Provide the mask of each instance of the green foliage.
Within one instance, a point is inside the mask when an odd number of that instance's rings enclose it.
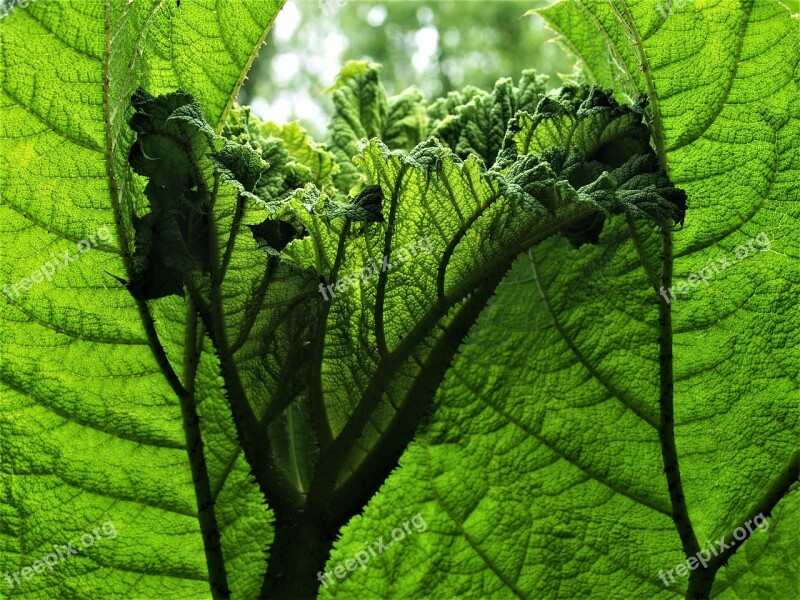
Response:
[[[498,81],[491,94],[472,87],[466,89],[464,93],[453,92],[445,99],[440,99],[431,108],[435,121],[431,134],[445,141],[448,146],[460,156],[465,158],[471,154],[481,157],[487,165],[493,165],[504,141],[509,121],[520,111],[534,113],[541,98],[546,90],[546,77],[538,75],[532,71],[524,71],[517,88],[509,78]]]
[[[409,151],[392,150],[375,138],[352,159],[357,185],[349,201],[345,190],[308,182],[293,194],[260,181],[289,181],[283,174],[297,169],[275,128],[251,121],[245,109],[226,131],[227,142],[202,121],[199,105],[182,92],[154,98],[140,91],[133,98],[131,167],[149,180],[144,190],[152,211],[133,221],[137,231],[132,293],[141,301],[188,293],[191,308],[214,344],[242,447],[261,489],[278,518],[276,543],[263,589],[270,596],[307,595],[324,560],[327,539],[372,497],[412,438],[460,342],[520,249],[532,247],[562,231],[575,245],[596,241],[606,217],[630,213],[658,222],[683,219],[686,198],[661,174],[637,108],[623,108],[595,87],[581,104],[544,97],[530,118],[537,124],[520,127],[515,119],[506,122],[508,147],[490,170],[479,155],[467,153],[464,161],[434,137]],[[338,131],[383,131],[388,122],[382,109],[391,106],[372,66],[345,71],[332,126],[334,150],[343,157],[356,135],[350,135],[344,148],[336,146]],[[565,116],[583,133],[542,149],[541,158],[517,147],[514,135],[535,136],[524,127],[558,130]],[[506,117],[493,106],[468,104],[458,115],[467,128]],[[258,215],[267,217],[251,229],[267,249],[261,270],[251,259],[254,242],[245,229]],[[314,547],[288,550],[282,540],[308,534]],[[316,525],[313,531],[300,533],[294,525],[306,518]],[[319,296],[309,297],[310,281],[319,281]],[[617,152],[610,152],[606,131],[612,132]],[[521,95],[508,80],[497,86]],[[401,136],[393,141],[401,147],[409,142]],[[418,290],[409,304],[408,289]],[[278,157],[267,166],[263,156]],[[584,132],[597,130],[596,141]],[[424,108],[414,111],[428,119]]]
[[[152,1],[125,5],[35,4],[0,25],[4,53],[0,65],[0,209],[4,211],[4,279],[17,282],[50,258],[108,226],[115,234],[19,294],[7,287],[0,308],[0,572],[15,572],[109,520],[119,535],[10,588],[0,596],[225,598],[392,597],[778,597],[797,585],[797,386],[790,367],[797,362],[795,238],[791,234],[800,138],[797,26],[780,3],[662,15],[650,3],[560,2],[540,12],[582,58],[591,85],[573,81],[553,90],[532,70],[487,90],[470,86],[429,103],[417,89],[387,94],[378,65],[363,61],[346,64],[331,91],[334,107],[327,143],[317,143],[297,124],[264,123],[232,99],[279,6],[240,1],[208,12],[202,2],[175,4]],[[658,576],[760,513],[770,527],[665,588]],[[760,251],[671,299],[665,290],[763,233]],[[391,532],[394,547],[345,578],[330,574]],[[202,29],[205,55],[218,59],[209,72],[192,62],[188,45]],[[428,523],[400,542],[394,534],[415,512]],[[717,58],[715,75],[692,49],[702,41]]]
[[[565,240],[554,238],[522,254],[473,329],[438,392],[440,406],[427,431],[402,457],[400,469],[344,534],[329,563],[329,569],[355,554],[363,540],[378,539],[408,517],[410,506],[435,522],[425,534],[413,537],[325,592],[346,599],[368,590],[373,597],[610,598],[672,598],[686,595],[688,576],[665,586],[658,574],[686,562],[675,527],[667,482],[659,432],[661,428],[659,317],[662,233],[637,219],[618,219],[605,228],[597,245],[571,252]],[[670,178],[689,193],[685,227],[674,235],[674,284],[685,283],[687,277],[765,232],[772,246],[713,276],[708,286],[699,281],[671,304],[675,431],[683,491],[700,548],[709,549],[760,510],[771,514],[769,530],[755,533],[716,573],[711,597],[766,599],[796,597],[800,585],[797,548],[799,494],[787,491],[798,473],[798,357],[797,194],[800,115],[797,70],[800,63],[800,27],[777,2],[688,4],[663,22],[654,2],[564,2],[542,12],[581,57],[587,77],[616,89],[621,97],[650,96],[647,120]],[[523,127],[535,121],[521,115]]]
[[[278,24],[277,35],[260,54],[243,89],[242,101],[259,105],[263,110],[278,111],[289,119],[300,118],[315,135],[322,136],[334,108],[329,97],[320,97],[319,91],[331,85],[339,63],[365,60],[383,65],[382,75],[389,94],[394,96],[411,85],[416,86],[430,99],[471,86],[490,90],[499,76],[509,76],[517,80],[527,68],[549,75],[549,84],[560,85],[559,75],[573,72],[574,59],[552,41],[554,34],[546,29],[540,18],[520,18],[536,3],[525,0],[480,1],[472,0],[437,0],[433,2],[406,0],[345,2],[340,0],[298,0],[287,8]]]
[[[357,181],[358,174],[351,158],[358,153],[357,142],[362,139],[379,138],[392,148],[410,150],[424,139],[427,123],[427,115],[421,94],[415,90],[409,89],[394,97],[388,97],[380,79],[381,66],[362,62],[351,62],[345,66],[331,89],[335,109],[330,126],[331,145],[336,156],[341,172],[336,181],[338,186],[345,191]]]
[[[245,0],[220,5],[214,13],[193,3],[152,2],[33,2],[0,22],[0,189],[2,217],[2,282],[12,283],[51,263],[55,274],[18,295],[3,293],[0,313],[0,574],[8,573],[15,588],[0,582],[0,597],[61,598],[135,597],[190,598],[209,597],[209,572],[218,572],[220,545],[232,593],[239,598],[256,597],[265,568],[263,556],[272,539],[271,516],[240,452],[211,344],[197,339],[202,352],[183,354],[197,334],[187,323],[187,306],[175,295],[141,304],[111,276],[133,280],[135,221],[149,212],[141,178],[131,173],[128,160],[133,134],[129,126],[131,97],[140,86],[157,95],[184,86],[202,106],[204,120],[220,131],[244,72],[282,3]],[[54,551],[53,544],[79,544],[82,535],[111,520],[119,535],[92,547],[16,584],[12,576]],[[194,399],[203,424],[202,445],[198,445],[193,412],[164,374],[171,365]],[[205,545],[200,526],[209,522],[211,500],[220,543]],[[75,244],[102,231],[108,231],[108,242],[81,254]],[[59,266],[54,263],[65,251],[75,259]],[[156,338],[165,352],[154,354]]]

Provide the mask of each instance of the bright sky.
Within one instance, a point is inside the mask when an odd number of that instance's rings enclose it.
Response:
[[[274,80],[277,84],[289,84],[298,74],[302,68],[320,75],[323,80],[332,84],[342,65],[344,52],[347,48],[347,39],[334,27],[335,20],[322,21],[319,28],[312,32],[309,47],[320,49],[315,54],[302,54],[294,52],[279,53],[273,59],[271,64]],[[252,98],[252,111],[261,118],[278,122],[286,122],[297,118],[324,127],[323,116],[318,97],[319,90],[297,89],[290,91],[279,91],[269,99]],[[422,72],[431,66],[436,56],[439,43],[439,32],[432,26],[434,15],[430,8],[421,7],[418,16],[421,23],[432,23],[421,28],[415,35],[415,49],[410,59],[415,69]],[[301,15],[295,0],[289,0],[278,16],[272,34],[279,46],[288,42],[299,26]],[[381,27],[387,18],[387,9],[382,6],[373,6],[365,18],[371,27]],[[334,11],[342,0],[322,0],[328,4],[322,9]]]

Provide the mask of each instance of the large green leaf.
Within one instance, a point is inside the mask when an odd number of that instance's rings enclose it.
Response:
[[[542,127],[561,127],[556,121],[568,118],[597,133],[591,142],[575,136],[575,144],[558,140],[542,154],[551,160],[548,164],[531,155],[520,158],[509,167],[486,171],[480,158],[473,154],[463,162],[435,142],[423,143],[408,155],[392,152],[373,140],[354,161],[364,175],[363,192],[374,192],[381,201],[380,223],[368,223],[359,231],[349,223],[328,225],[312,213],[304,219],[313,236],[289,245],[286,252],[299,263],[313,268],[328,285],[320,284],[321,299],[332,304],[319,334],[326,336],[321,368],[321,388],[332,437],[343,447],[334,454],[344,454],[344,471],[339,474],[345,488],[347,477],[362,479],[371,471],[357,465],[388,453],[380,440],[391,437],[387,432],[403,429],[404,415],[414,403],[423,403],[426,377],[434,377],[443,358],[453,354],[444,342],[459,313],[469,312],[463,305],[454,314],[450,311],[485,284],[491,289],[519,251],[561,232],[577,245],[594,240],[594,232],[587,232],[582,223],[603,223],[603,215],[624,212],[656,220],[681,217],[681,195],[659,173],[654,155],[647,145],[647,132],[635,110],[617,105],[597,89],[575,111],[569,102],[542,103],[553,113],[534,113]],[[603,131],[618,131],[624,154],[614,158],[604,154]],[[361,433],[352,421],[368,420],[371,426]]]
[[[309,352],[298,362],[288,357],[277,362],[308,370],[293,376],[298,392],[279,401],[274,390],[261,390],[254,379],[242,391],[269,435],[271,466],[262,472],[280,474],[278,487],[286,490],[276,510],[276,539],[263,592],[286,596],[307,594],[326,555],[319,556],[340,525],[360,510],[389,473],[413,435],[463,336],[520,250],[562,233],[575,246],[596,241],[606,219],[621,212],[660,222],[666,219],[682,220],[685,196],[671,185],[657,164],[639,106],[622,107],[597,87],[579,96],[552,97],[530,116],[543,128],[564,127],[567,120],[591,135],[575,135],[573,140],[556,139],[537,156],[519,153],[512,137],[501,136],[502,158],[489,170],[477,154],[462,159],[434,139],[417,145],[411,152],[391,151],[378,139],[360,142],[361,152],[353,160],[358,183],[348,199],[342,192],[308,185],[281,203],[266,200],[278,222],[299,223],[306,234],[285,246],[283,267],[313,274],[319,288],[314,300],[302,307],[314,320]],[[355,129],[384,102],[381,85],[370,82],[369,102],[358,96],[340,96],[341,112],[352,116]],[[236,134],[236,140],[264,149],[274,128],[260,127]],[[186,284],[199,291],[197,306],[211,304],[189,273],[204,270],[184,260],[173,270],[183,272]],[[486,106],[470,114],[487,115],[497,128],[505,118]],[[169,260],[178,261],[184,251],[182,244],[172,244]],[[146,157],[161,157],[149,143],[140,154]],[[229,354],[220,334],[214,340],[223,357]],[[147,189],[158,189],[159,173],[153,172]],[[618,150],[610,152],[606,132],[612,132]],[[258,476],[261,451],[251,459]],[[513,91],[511,81],[504,81],[497,89]],[[262,486],[273,507],[273,488]],[[334,118],[334,131],[342,122]]]
[[[388,534],[418,511],[427,519],[428,529],[404,540],[325,592],[348,598],[365,589],[374,596],[533,598],[613,597],[640,598],[684,596],[688,577],[665,586],[658,575],[685,561],[667,481],[660,440],[662,390],[674,385],[674,438],[686,507],[701,550],[760,512],[771,515],[767,532],[756,532],[718,573],[711,595],[764,600],[798,595],[797,492],[787,492],[797,475],[800,339],[796,297],[800,291],[797,210],[800,155],[800,28],[781,3],[762,0],[751,2],[689,3],[663,20],[654,1],[563,1],[541,12],[585,63],[587,75],[629,97],[649,95],[649,119],[659,157],[673,180],[689,193],[686,227],[669,235],[674,239],[673,283],[686,286],[668,306],[659,294],[663,231],[636,219],[618,217],[604,230],[599,245],[572,250],[564,240],[553,239],[521,257],[478,322],[439,392],[440,409],[425,439],[405,453],[401,469],[345,533],[329,564],[331,568],[355,554],[363,540],[390,539]],[[732,260],[741,246],[748,256],[702,280],[686,278],[720,259]],[[524,134],[533,121],[523,115],[517,140],[519,152],[536,150],[536,137]],[[537,129],[549,142],[571,129]],[[671,311],[671,325],[659,320],[659,303]],[[673,374],[661,374],[666,356],[674,355]]]
[[[690,26],[678,9],[663,23],[653,2],[562,2],[544,12],[586,59],[587,75],[627,96],[633,107],[620,105],[601,90],[569,86],[547,98],[537,77],[500,81],[493,94],[468,89],[426,109],[417,91],[387,98],[372,64],[346,66],[334,92],[333,155],[311,141],[299,127],[264,124],[232,105],[235,92],[278,7],[254,2],[75,2],[34,3],[0,24],[0,193],[2,197],[5,299],[0,305],[0,567],[14,575],[47,554],[55,543],[73,541],[105,523],[117,532],[47,572],[16,584],[33,597],[153,596],[224,597],[310,595],[339,524],[357,514],[393,467],[439,388],[440,411],[382,491],[343,536],[330,562],[334,567],[419,515],[403,544],[328,591],[349,596],[635,597],[682,594],[685,579],[665,590],[657,575],[682,561],[684,549],[727,534],[759,509],[771,517],[769,531],[755,534],[718,577],[714,594],[781,595],[796,585],[797,493],[780,500],[797,476],[797,375],[795,235],[798,130],[796,26],[781,4],[745,3],[731,12],[703,6]],[[752,240],[747,257],[665,304],[658,291]],[[685,200],[661,168],[689,189],[694,216],[673,235],[670,220],[683,224]],[[456,358],[456,349],[516,257],[515,265]],[[89,250],[63,266],[55,258],[81,240]],[[778,564],[789,564],[784,577],[768,574]],[[419,143],[427,130],[442,139]]]
[[[3,256],[0,279],[7,284],[0,310],[0,572],[15,573],[50,553],[54,544],[78,543],[82,535],[111,520],[118,537],[102,540],[49,570],[0,593],[42,598],[149,597],[196,598],[209,596],[209,572],[225,565],[234,596],[251,597],[257,593],[269,539],[268,512],[236,446],[230,413],[218,382],[219,366],[187,325],[187,307],[176,297],[138,304],[117,280],[130,278],[134,215],[145,214],[140,180],[131,176],[127,159],[133,136],[128,126],[130,98],[140,85],[154,93],[184,87],[199,100],[205,119],[220,130],[244,76],[283,2],[194,0],[182,4],[170,1],[65,0],[31,3],[0,22],[0,202]],[[205,539],[212,513],[218,524],[221,542]],[[199,433],[195,411],[202,415],[205,450],[196,444]],[[44,266],[45,273],[32,282],[21,279]],[[65,253],[77,257],[67,265],[54,262]],[[221,594],[219,573],[213,578],[214,594]],[[177,397],[176,386],[199,392]],[[22,280],[29,289],[12,286]]]

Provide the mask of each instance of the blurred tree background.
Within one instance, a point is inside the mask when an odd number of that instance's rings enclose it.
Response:
[[[508,75],[516,80],[524,69],[532,68],[551,76],[553,86],[561,85],[559,75],[571,74],[575,62],[553,41],[554,35],[537,16],[522,17],[528,10],[544,4],[535,0],[442,0],[434,2],[408,1],[289,0],[280,15],[241,93],[239,102],[253,105],[254,112],[264,119],[281,122],[298,119],[318,138],[323,135],[331,109],[330,99],[324,93],[346,60],[363,59],[384,64],[382,77],[389,93],[394,94],[412,85],[418,87],[430,100],[469,84],[490,89],[498,78]]]

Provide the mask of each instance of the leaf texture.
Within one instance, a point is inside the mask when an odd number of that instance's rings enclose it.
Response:
[[[202,116],[216,127],[224,120],[247,69],[282,3],[186,1],[180,10],[170,1],[120,2],[63,0],[20,7],[0,24],[0,198],[3,258],[0,268],[5,289],[0,314],[0,572],[14,572],[110,520],[119,535],[104,540],[11,590],[5,582],[0,596],[93,598],[114,596],[147,597],[157,588],[162,598],[209,597],[209,583],[179,403],[148,346],[146,326],[130,293],[115,278],[125,279],[134,241],[133,217],[145,213],[140,180],[129,176],[127,160],[133,137],[128,125],[130,96],[141,86],[154,93],[190,88],[204,110]],[[233,455],[230,414],[225,411],[211,358],[204,353],[196,378],[208,397],[196,398],[209,431],[206,445],[211,482],[216,492],[223,551],[232,564],[231,586],[235,597],[249,597],[264,570],[263,549],[269,540],[269,514],[243,463]],[[150,308],[170,358],[183,376],[183,344],[170,348],[168,340],[184,335],[186,313],[167,299]],[[26,289],[12,286],[47,264],[53,274]]]
[[[665,587],[658,575],[685,561],[672,519],[659,442],[659,287],[661,231],[637,219],[619,218],[609,220],[596,245],[573,250],[563,239],[552,239],[522,255],[475,326],[439,392],[440,407],[425,438],[406,452],[397,471],[365,510],[343,533],[328,569],[354,555],[362,540],[390,539],[389,533],[417,510],[427,518],[428,530],[408,537],[322,593],[347,598],[362,589],[375,596],[533,598],[617,597],[650,598],[685,596],[686,577]],[[684,282],[687,292],[672,300],[676,438],[686,501],[702,549],[743,523],[796,458],[798,434],[797,321],[797,173],[799,140],[798,26],[780,2],[691,3],[663,20],[654,2],[578,2],[566,0],[540,12],[583,60],[587,76],[632,100],[648,95],[647,115],[659,158],[674,182],[688,193],[686,226],[675,233],[674,283]],[[758,598],[793,597],[797,591],[795,492],[790,490],[771,514],[769,530],[755,533],[717,575],[713,596]],[[687,277],[749,245],[748,257],[690,287]],[[577,128],[538,128],[547,142]],[[521,152],[537,148],[535,137],[517,136]],[[536,121],[523,115],[518,120],[524,128]],[[779,562],[787,566],[768,576],[768,569]]]

